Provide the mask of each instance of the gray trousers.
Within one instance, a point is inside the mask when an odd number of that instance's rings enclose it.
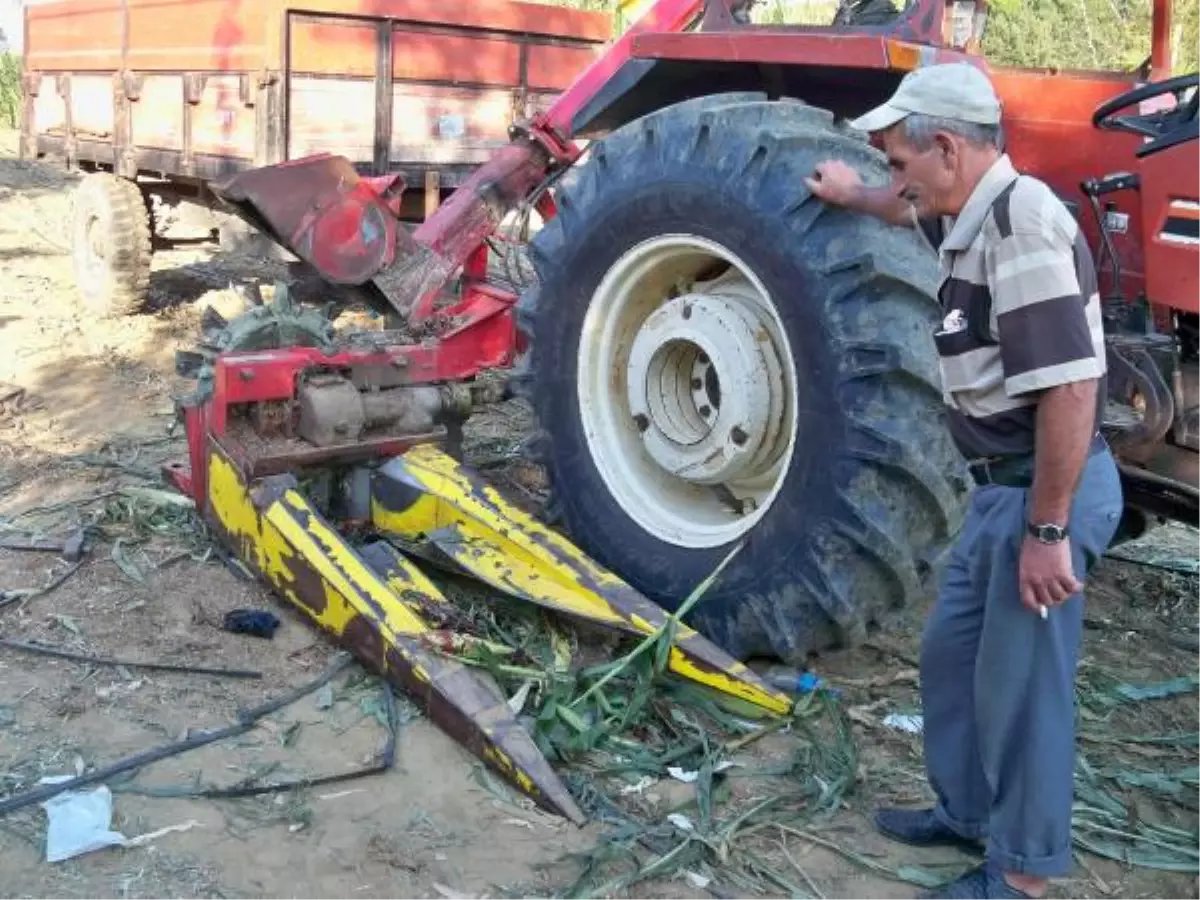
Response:
[[[1042,619],[1021,604],[1017,569],[1031,494],[1030,490],[987,484],[974,491],[960,539],[952,549],[935,604],[924,631],[921,655],[921,685],[925,730],[925,761],[939,819],[966,838],[986,839],[989,863],[1003,871],[1050,877],[1070,871],[1075,730],[1074,681],[1083,620],[1083,596],[1074,595]],[[1076,575],[1081,581],[1110,543],[1118,526],[1123,503],[1119,477],[1111,454],[1105,450],[1088,458],[1069,518],[1070,540]]]

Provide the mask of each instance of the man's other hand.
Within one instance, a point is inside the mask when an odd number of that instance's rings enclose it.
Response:
[[[826,160],[816,165],[814,176],[806,177],[805,182],[811,192],[821,200],[834,205],[845,207],[853,207],[862,199],[863,183],[858,173],[847,164],[839,160]]]
[[[1035,614],[1040,613],[1040,607],[1049,608],[1060,604],[1083,587],[1074,574],[1072,563],[1069,539],[1053,544],[1047,544],[1032,538],[1026,538],[1023,543],[1019,563],[1019,582],[1022,603]]]

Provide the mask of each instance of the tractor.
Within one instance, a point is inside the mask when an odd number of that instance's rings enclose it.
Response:
[[[1155,0],[1150,60],[1135,73],[1059,72],[995,67],[978,53],[988,10],[983,0],[914,0],[900,10],[881,3],[843,5],[831,26],[753,25],[746,0],[658,0],[544,110],[512,126],[510,142],[472,172],[434,212],[412,230],[400,221],[402,178],[361,175],[342,157],[320,153],[216,179],[208,186],[227,208],[287,249],[343,294],[349,291],[405,327],[367,335],[352,346],[324,350],[319,328],[235,329],[233,324],[182,368],[205,379],[209,390],[186,408],[192,460],[172,473],[178,485],[204,500],[204,442],[243,413],[258,427],[287,412],[315,372],[342,378],[367,395],[382,389],[466,391],[438,409],[463,411],[481,398],[480,376],[507,372],[506,394],[527,399],[538,424],[525,449],[546,471],[552,490],[544,517],[587,555],[666,609],[673,609],[724,560],[729,562],[689,618],[694,627],[738,660],[770,656],[794,663],[824,648],[852,642],[923,596],[962,520],[971,478],[947,431],[932,335],[939,321],[939,258],[923,229],[893,226],[820,203],[804,185],[819,160],[847,160],[873,185],[889,179],[884,156],[846,122],[886,98],[908,71],[937,62],[966,61],[988,72],[1003,100],[1006,148],[1018,169],[1047,181],[1078,218],[1098,261],[1107,335],[1109,400],[1103,428],[1117,456],[1128,503],[1120,539],[1136,537],[1161,520],[1197,521],[1197,265],[1200,259],[1196,75],[1170,76],[1170,0]],[[495,280],[494,234],[512,218],[542,221],[527,247],[528,272],[519,285]],[[393,440],[356,444],[356,461],[397,451]],[[324,466],[337,457],[334,437],[303,459]]]

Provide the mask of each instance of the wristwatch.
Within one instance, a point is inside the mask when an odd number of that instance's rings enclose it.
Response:
[[[1064,541],[1068,535],[1067,527],[1055,524],[1029,524],[1027,527],[1028,533],[1040,542],[1048,544],[1055,544]]]

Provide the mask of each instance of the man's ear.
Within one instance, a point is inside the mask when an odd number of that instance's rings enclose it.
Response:
[[[953,168],[957,165],[958,150],[958,146],[949,134],[942,132],[938,132],[933,136],[934,149],[938,157],[947,168]]]

